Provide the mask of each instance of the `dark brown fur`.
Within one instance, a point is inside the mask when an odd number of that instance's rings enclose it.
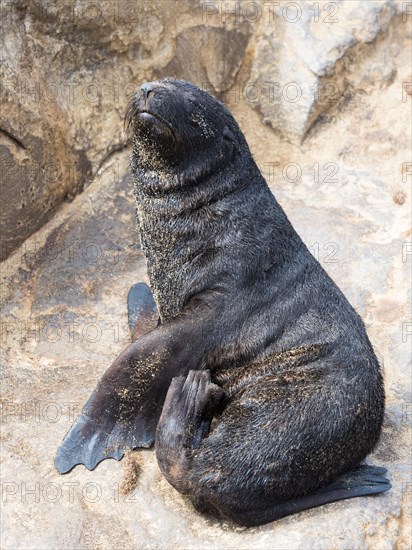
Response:
[[[357,466],[378,442],[384,410],[384,393],[381,371],[360,318],[297,235],[256,166],[242,132],[227,109],[208,94],[186,82],[169,79],[147,84],[133,96],[126,119],[133,134],[132,169],[135,179],[138,225],[153,293],[162,324],[137,339],[111,366],[90,398],[86,410],[67,437],[58,458],[61,472],[80,462],[92,467],[105,457],[121,457],[126,448],[151,445],[156,431],[156,452],[161,471],[176,489],[189,496],[197,507],[247,525],[260,524],[306,508],[352,496],[381,492],[389,488],[380,468]]]

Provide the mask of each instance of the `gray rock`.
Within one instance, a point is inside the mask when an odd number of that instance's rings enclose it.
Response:
[[[10,0],[2,5],[4,40],[2,102],[2,121],[0,135],[0,158],[3,167],[1,185],[4,205],[0,218],[2,241],[1,259],[5,258],[30,235],[49,220],[63,200],[71,199],[88,185],[106,159],[126,145],[123,127],[123,118],[128,98],[137,85],[156,76],[172,74],[193,80],[209,89],[219,91],[222,87],[232,83],[243,60],[250,33],[249,24],[242,22],[227,29],[221,21],[219,28],[203,26],[202,5],[195,8],[187,1],[177,3],[154,1],[83,3],[65,2],[61,5],[49,0],[26,3],[21,0]]]
[[[69,125],[67,117],[57,104],[40,95],[39,82],[45,82],[34,78],[26,78],[7,62],[3,69],[2,94],[2,122],[0,132],[0,158],[2,165],[2,179],[1,183],[2,205],[0,221],[0,229],[2,241],[1,258],[7,257],[14,248],[50,219],[60,202],[71,193],[75,193],[80,184],[79,171],[83,157],[76,155],[72,145],[68,140]]]
[[[4,37],[2,130],[0,134],[0,156],[4,168],[0,184],[6,206],[0,216],[2,239],[1,258],[5,258],[30,235],[49,220],[64,199],[70,200],[87,186],[106,158],[127,144],[123,130],[123,115],[128,97],[137,84],[152,78],[170,75],[188,79],[226,99],[229,95],[247,101],[261,113],[262,120],[290,141],[302,140],[320,117],[336,109],[353,93],[389,85],[395,77],[394,52],[380,46],[380,39],[393,17],[402,18],[403,4],[389,0],[361,2],[323,2],[259,3],[255,2],[207,3],[144,1],[90,4],[65,2],[61,7],[50,0],[27,3],[22,0],[10,0],[2,7]]]
[[[289,140],[302,140],[316,120],[329,109],[337,105],[345,93],[357,84],[351,65],[354,61],[359,72],[359,60],[364,56],[369,44],[388,28],[389,23],[396,13],[394,0],[379,0],[366,2],[359,1],[343,2],[296,2],[274,5],[271,11],[262,12],[262,22],[252,67],[251,76],[245,90],[250,89],[255,95],[248,98],[261,114],[264,122],[269,124]],[[385,82],[391,80],[394,68],[385,57],[377,60],[373,66],[369,61],[366,74],[357,75],[359,79]]]
[[[246,49],[251,33],[249,24],[245,22],[237,28],[230,30],[224,28],[214,27],[209,28],[205,25],[188,28],[176,37],[176,53],[170,62],[161,70],[156,72],[156,77],[162,77],[172,75],[177,78],[188,80],[214,93],[224,92],[233,86],[235,77],[243,61]]]

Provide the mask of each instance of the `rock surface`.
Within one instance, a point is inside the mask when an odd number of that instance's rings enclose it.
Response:
[[[128,19],[122,3],[64,4],[74,6],[73,21],[52,2],[41,3],[41,14],[34,14],[14,1],[8,3],[25,28],[6,36],[9,52],[22,51],[32,35],[32,78],[37,78],[41,60],[48,60],[41,74],[80,83],[83,91],[92,81],[102,87],[137,83],[168,70],[190,79],[186,45],[193,42],[200,51],[192,79],[221,93],[243,129],[254,154],[273,191],[304,240],[364,319],[372,342],[384,367],[387,409],[382,439],[369,462],[387,466],[393,487],[387,494],[335,503],[250,530],[203,517],[161,477],[153,451],[134,451],[123,462],[105,461],[92,473],[79,466],[66,476],[58,476],[53,467],[54,452],[104,370],[128,342],[126,295],[133,282],[148,279],[136,234],[132,188],[128,168],[129,151],[115,152],[123,146],[122,117],[125,98],[103,93],[98,103],[87,102],[82,94],[72,103],[62,95],[57,102],[6,104],[6,112],[27,118],[27,124],[5,127],[3,142],[8,155],[11,178],[28,159],[51,175],[38,190],[31,211],[40,217],[37,200],[42,193],[53,202],[49,216],[64,194],[81,190],[87,177],[97,173],[90,185],[71,202],[64,202],[48,223],[26,240],[2,265],[2,407],[1,412],[2,480],[1,549],[178,548],[409,549],[411,540],[410,510],[412,498],[410,446],[412,407],[409,355],[412,334],[409,279],[412,259],[410,216],[411,85],[410,47],[411,17],[402,17],[402,2],[335,2],[343,26],[331,36],[322,9],[319,23],[303,21],[292,29],[278,19],[270,26],[263,16],[255,22],[236,13],[223,16],[222,4],[206,3],[195,11],[185,2],[128,3]],[[315,81],[345,83],[336,105],[325,105],[316,117],[311,102],[272,106],[250,101],[251,84],[261,77],[265,68],[308,87]],[[52,160],[71,159],[80,176],[62,181],[54,188]],[[237,44],[224,65],[217,61],[228,47],[223,28]],[[22,199],[13,179],[8,213]],[[7,222],[23,220],[19,207]],[[115,4],[120,6],[118,15],[112,14]],[[97,8],[103,12],[96,26]],[[13,61],[23,64],[24,56]]]
[[[10,0],[2,3],[3,39],[2,75],[2,120],[0,130],[0,157],[3,167],[1,186],[4,205],[0,216],[1,244],[0,258],[4,259],[29,236],[53,216],[62,201],[71,199],[88,185],[106,159],[127,145],[123,129],[123,115],[128,97],[138,84],[148,79],[170,75],[187,79],[222,96],[231,95],[254,106],[264,121],[291,143],[302,140],[317,120],[331,109],[337,109],[354,93],[368,93],[375,87],[389,85],[395,76],[396,48],[382,47],[391,20],[404,17],[407,3],[393,0],[333,2],[205,2],[150,0],[57,3],[52,0]]]
[[[171,74],[189,79],[214,91],[232,84],[242,62],[251,32],[250,25],[245,21],[237,23],[235,17],[228,17],[232,22],[214,27],[204,25],[201,5],[194,9],[192,3],[186,0],[177,3],[159,0],[127,2],[106,0],[99,3],[69,2],[57,3],[53,0],[9,0],[2,3],[3,39],[2,80],[2,120],[0,130],[0,157],[3,167],[1,187],[4,205],[0,218],[2,240],[1,259],[5,258],[29,236],[51,218],[62,201],[72,198],[88,184],[108,157],[127,145],[123,129],[123,119],[127,100],[138,84],[152,78]]]
[[[396,11],[396,5],[392,0],[338,2],[300,2],[279,4],[266,18],[262,17],[262,25],[252,66],[250,88],[257,91],[259,95],[254,103],[266,122],[288,139],[302,139],[320,116],[331,108],[339,106],[344,98],[355,90],[367,92],[373,86],[379,85],[384,86],[391,82],[396,71],[390,51],[381,47],[380,41]],[[374,73],[372,78],[359,61],[365,55],[368,59],[368,70]]]

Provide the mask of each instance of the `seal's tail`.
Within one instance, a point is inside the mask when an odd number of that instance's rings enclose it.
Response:
[[[391,487],[390,481],[383,476],[387,472],[386,468],[369,465],[361,465],[355,469],[342,475],[332,483],[320,489],[315,493],[302,497],[279,503],[264,510],[242,512],[242,517],[232,518],[244,525],[249,526],[261,525],[301,511],[319,506],[325,504],[354,497],[372,495],[388,491]]]

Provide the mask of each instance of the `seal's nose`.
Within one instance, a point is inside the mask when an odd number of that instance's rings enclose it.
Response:
[[[146,100],[147,98],[152,91],[153,91],[155,87],[155,83],[151,82],[147,82],[141,86],[141,91],[143,95],[143,96]]]

